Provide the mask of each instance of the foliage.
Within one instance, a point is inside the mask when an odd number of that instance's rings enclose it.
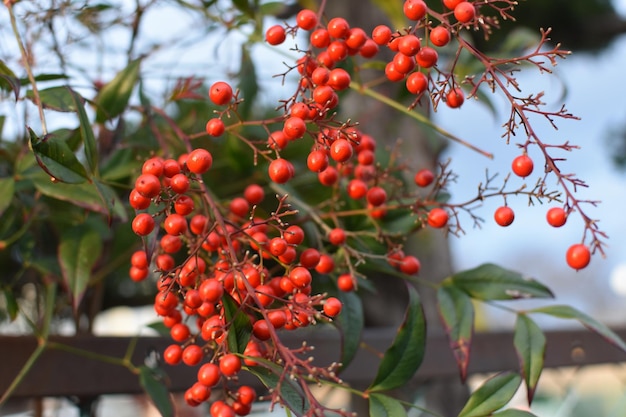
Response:
[[[513,18],[513,0],[458,1],[378,3],[396,27],[379,26],[370,33],[349,24],[350,16],[328,16],[326,1],[312,2],[295,16],[275,17],[285,12],[282,2],[234,1],[175,2],[192,17],[198,34],[185,32],[163,42],[147,43],[141,38],[143,18],[158,7],[157,2],[135,3],[135,10],[120,10],[112,3],[82,4],[66,1],[55,4],[5,2],[20,57],[0,59],[0,86],[5,98],[27,113],[27,127],[11,136],[4,131],[0,145],[0,262],[6,265],[0,288],[6,300],[7,320],[34,314],[19,308],[20,287],[34,282],[46,307],[29,325],[40,342],[36,355],[47,347],[51,316],[73,318],[77,332],[88,332],[103,295],[116,293],[116,303],[152,303],[174,340],[163,356],[168,364],[202,365],[197,380],[184,395],[190,407],[212,400],[211,415],[246,415],[255,397],[233,377],[249,371],[270,389],[267,398],[298,416],[351,415],[347,410],[329,408],[313,394],[311,383],[347,388],[340,375],[357,353],[364,325],[362,293],[376,290],[367,278],[375,271],[406,282],[407,311],[367,390],[350,392],[368,399],[371,416],[403,416],[412,405],[394,398],[394,390],[411,380],[421,365],[427,340],[425,302],[435,303],[463,380],[467,377],[474,326],[474,303],[554,297],[545,284],[491,263],[453,274],[437,284],[420,277],[420,260],[404,245],[411,234],[462,233],[466,223],[480,226],[479,203],[488,198],[506,200],[520,196],[562,208],[567,216],[581,216],[584,236],[565,256],[572,269],[585,268],[592,254],[603,252],[606,235],[584,210],[597,202],[578,199],[576,189],[587,185],[573,174],[562,173],[554,149],[572,151],[577,145],[551,142],[538,136],[534,127],[538,120],[556,128],[559,119],[577,119],[563,106],[551,111],[540,91],[523,96],[515,74],[520,69],[546,73],[570,52],[549,44],[549,30],[540,30],[536,45],[504,42],[496,57],[483,52],[466,34],[490,36],[504,19]],[[490,158],[492,154],[434,124],[419,109],[462,108],[466,98],[476,97],[493,107],[489,94],[500,94],[508,105],[503,137],[507,142],[519,140],[520,155],[510,168],[515,176],[528,177],[534,166],[527,149],[537,148],[547,172],[536,182],[515,188],[490,176],[472,200],[456,203],[446,190],[455,177],[448,162],[425,168],[360,129],[357,115],[345,117],[349,93],[389,106],[443,138],[456,141]],[[520,371],[494,375],[472,394],[459,416],[532,415],[504,408],[523,381],[531,403],[543,366],[545,336],[530,315],[543,314],[579,321],[625,351],[626,346],[609,328],[571,307],[550,305],[528,311],[506,308],[517,315],[513,346],[520,360]],[[192,43],[208,34],[226,39],[221,45],[240,59],[231,79],[205,77],[177,63],[176,45]],[[332,323],[342,335],[341,362],[320,366],[309,361],[312,346],[288,347],[281,342],[283,332],[326,323]],[[164,416],[174,412],[160,370],[133,364],[125,358],[114,361],[136,374]],[[265,64],[255,57],[256,48],[276,47],[286,63],[269,103],[262,100]],[[107,39],[117,30],[126,30],[128,45],[109,45]],[[120,283],[129,277],[138,284],[126,299],[119,294]],[[160,73],[160,52],[174,44],[165,73]],[[98,65],[76,58],[97,50]],[[390,95],[384,87],[394,81],[404,92]],[[415,284],[426,284],[432,291],[417,292]],[[66,20],[67,33],[54,30]],[[211,394],[220,391],[225,395],[215,402]],[[0,116],[0,129],[8,118]]]

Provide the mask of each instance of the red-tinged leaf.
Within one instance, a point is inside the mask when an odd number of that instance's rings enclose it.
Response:
[[[426,336],[426,323],[418,292],[412,287],[408,287],[409,295],[409,303],[404,320],[391,346],[385,353],[378,369],[377,375],[368,389],[369,392],[385,391],[402,386],[411,379],[421,364],[424,355]]]
[[[56,180],[62,182],[73,184],[83,183],[88,179],[88,175],[84,167],[79,161],[69,147],[64,141],[51,137],[40,139],[36,135],[29,127],[28,129],[30,139],[29,144],[35,156],[37,162],[43,170]]]
[[[345,369],[355,356],[359,348],[361,341],[361,337],[364,325],[364,319],[362,303],[360,298],[353,292],[339,292],[338,297],[343,304],[341,313],[333,321],[334,325],[339,328],[341,335],[341,357],[340,361],[342,365],[342,369]]]
[[[586,314],[572,307],[564,305],[557,305],[555,306],[551,306],[539,308],[527,311],[527,313],[540,313],[549,315],[560,318],[577,320],[586,327],[595,332],[626,353],[626,343],[614,332],[605,325]]]
[[[458,417],[486,417],[505,406],[512,398],[518,389],[521,382],[521,377],[515,373],[503,373],[493,376],[482,384],[476,391],[472,393],[465,406],[461,411]]]
[[[4,89],[8,89],[12,90],[15,96],[16,102],[19,98],[19,95],[21,84],[19,80],[10,68],[8,68],[3,60],[0,60],[0,87]]]
[[[439,313],[448,336],[451,349],[452,349],[459,368],[461,380],[465,381],[470,358],[470,351],[474,327],[474,308],[471,300],[467,294],[460,290],[450,285],[444,285],[438,290],[437,297]]]
[[[543,369],[546,344],[546,339],[542,331],[534,321],[524,314],[519,314],[516,321],[514,337],[514,345],[520,362],[522,374],[525,380],[527,391],[528,403],[531,404],[539,378]]]
[[[93,267],[101,255],[102,251],[102,239],[98,231],[86,225],[80,225],[67,229],[62,233],[58,251],[58,257],[66,287],[71,291],[74,310],[78,307],[90,280]]]
[[[492,417],[538,417],[534,414],[523,410],[513,409],[508,409],[492,414]]]
[[[92,175],[96,174],[98,169],[98,153],[97,146],[93,130],[91,124],[84,107],[84,98],[72,89],[68,87],[66,89],[70,95],[74,108],[78,115],[79,121],[79,127],[80,135],[82,139],[88,166]]]
[[[552,298],[553,294],[546,286],[533,279],[523,277],[520,273],[508,270],[493,264],[484,264],[476,268],[456,273],[445,280],[467,293],[470,297],[480,300],[505,300],[535,298]]]
[[[57,86],[38,91],[42,106],[46,109],[62,112],[76,112],[77,107],[71,93],[72,90],[68,87],[62,86]],[[35,96],[33,90],[28,90],[26,93],[26,98],[34,102],[36,102]]]
[[[160,413],[162,417],[171,417],[175,415],[173,402],[167,386],[165,383],[165,375],[158,371],[147,366],[143,365],[139,367],[139,376],[140,384],[147,395]]]
[[[398,400],[380,393],[373,393],[369,395],[369,417],[401,417],[408,416],[405,407]]]
[[[94,101],[97,108],[96,120],[100,123],[113,118],[122,113],[126,108],[133,90],[138,80],[141,60],[137,59],[129,63],[129,65],[121,71],[108,83],[101,89]]]
[[[15,180],[11,177],[6,178],[0,178],[0,217],[4,211],[8,208],[11,203],[13,199],[15,187]]]

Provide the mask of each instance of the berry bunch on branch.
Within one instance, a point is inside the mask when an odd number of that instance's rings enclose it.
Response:
[[[537,46],[510,57],[492,56],[474,46],[468,34],[479,33],[487,39],[503,19],[513,19],[517,0],[406,0],[390,6],[403,23],[396,28],[382,22],[369,31],[351,24],[349,16],[331,16],[326,0],[320,0],[316,9],[303,9],[286,21],[261,26],[274,4],[236,1],[226,12],[209,1],[208,13],[228,30],[252,30],[249,37],[286,56],[277,101],[263,108],[255,100],[258,87],[248,44],[243,49],[238,85],[225,77],[206,86],[193,77],[179,80],[166,102],[181,113],[174,115],[153,103],[144,90],[142,68],[149,55],[134,59],[141,18],[147,10],[137,5],[126,67],[107,83],[94,82],[95,96],[88,100],[67,84],[40,90],[22,39],[17,36],[32,91],[26,95],[39,109],[42,135],[28,127],[27,154],[35,157],[14,167],[14,178],[0,184],[14,199],[0,207],[12,216],[27,218],[26,226],[0,242],[3,248],[20,241],[39,212],[58,211],[69,228],[58,233],[57,269],[38,264],[47,284],[57,276],[78,325],[89,288],[101,284],[123,257],[125,275],[154,294],[153,305],[173,343],[162,353],[166,364],[196,367],[197,379],[184,394],[188,406],[208,405],[212,417],[245,416],[259,397],[298,416],[352,416],[350,409],[331,407],[315,395],[314,385],[328,385],[367,399],[371,416],[402,416],[418,406],[395,398],[393,392],[413,378],[423,360],[426,342],[425,298],[435,304],[463,380],[467,377],[474,326],[474,301],[495,303],[531,298],[553,298],[551,290],[537,281],[492,263],[456,273],[437,283],[420,276],[421,262],[406,240],[417,233],[463,235],[465,224],[482,224],[481,203],[489,198],[502,202],[491,216],[502,228],[512,224],[517,216],[507,202],[518,197],[549,205],[545,219],[551,227],[567,226],[572,215],[582,218],[581,239],[566,249],[565,262],[576,271],[587,267],[593,254],[603,254],[606,236],[585,210],[598,202],[578,199],[576,189],[587,186],[581,179],[560,170],[562,159],[552,152],[574,150],[578,146],[539,137],[536,122],[556,128],[559,120],[577,119],[564,108],[549,110],[540,91],[524,95],[516,77],[519,71],[533,69],[546,74],[569,52],[549,42],[550,29],[540,31]],[[448,160],[435,169],[416,165],[414,159],[367,132],[356,115],[347,118],[343,104],[348,94],[391,107],[423,128],[490,158],[491,153],[435,124],[421,110],[449,108],[463,111],[469,99],[486,99],[490,93],[502,97],[508,109],[502,139],[520,148],[502,182],[488,175],[472,198],[457,202],[448,192],[456,177]],[[472,394],[460,416],[496,416],[524,382],[531,403],[543,368],[545,337],[532,316],[541,314],[577,320],[625,351],[626,345],[611,330],[574,308],[556,305],[524,310],[507,306],[502,309],[517,316],[513,346],[520,360],[520,370],[496,375]],[[360,392],[341,379],[359,349],[364,325],[361,293],[377,291],[369,279],[374,273],[405,281],[406,314],[387,350],[378,354],[370,386]],[[337,328],[343,342],[336,362],[320,364],[306,341],[295,347],[284,342],[284,335],[306,327]],[[80,121],[77,130],[48,132],[44,109],[75,113]],[[19,190],[30,189],[60,205],[23,211]],[[0,61],[3,85],[19,97],[21,81]],[[252,374],[270,389],[261,394],[239,380],[243,371]],[[529,179],[541,164],[544,172],[529,185],[511,186],[509,178]],[[104,238],[114,242],[104,251],[99,235],[107,227],[116,229]],[[125,112],[141,114],[139,126],[130,128]],[[155,401],[165,415],[172,412],[168,401]],[[164,381],[148,370],[143,376],[163,385]],[[396,84],[400,94],[388,96],[388,84]],[[95,122],[91,121],[86,105],[95,107]],[[432,291],[418,294],[417,283]],[[543,160],[529,157],[534,147]],[[137,87],[140,104],[131,104]],[[121,256],[115,248],[129,248]],[[13,2],[4,4],[13,14]],[[202,127],[192,121],[199,116]]]

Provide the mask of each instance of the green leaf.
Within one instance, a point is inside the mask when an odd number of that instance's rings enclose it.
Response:
[[[9,207],[13,199],[15,188],[15,180],[11,177],[6,178],[0,178],[0,217],[4,211]]]
[[[514,337],[514,345],[520,362],[522,374],[524,377],[527,388],[528,403],[532,402],[537,384],[543,368],[544,362],[546,343],[546,339],[542,331],[534,321],[524,314],[519,314],[516,321]]]
[[[79,118],[79,128],[85,151],[88,166],[92,175],[97,173],[98,163],[98,154],[96,142],[93,130],[91,124],[84,107],[84,98],[67,86],[67,90],[71,97]]]
[[[39,97],[44,108],[62,112],[74,112],[77,110],[77,106],[71,94],[72,90],[68,87],[64,86],[57,86],[38,91]],[[25,97],[34,102],[36,102],[33,90],[28,90]]]
[[[139,59],[130,62],[128,66],[121,71],[108,83],[102,88],[95,99],[95,103],[97,108],[96,121],[100,123],[115,117],[122,113],[127,107],[131,94],[138,79],[141,60]]]
[[[238,107],[241,115],[245,118],[251,115],[255,100],[259,90],[254,62],[246,45],[242,45],[241,50],[241,66],[238,87],[244,100]]]
[[[46,196],[71,203],[94,212],[110,215],[112,213],[116,217],[123,221],[127,221],[127,213],[122,203],[112,189],[106,185],[97,182],[93,183],[74,184],[54,183],[47,178],[40,176],[31,178],[37,190]],[[105,193],[107,197],[105,200]]]
[[[139,367],[139,376],[140,384],[159,412],[164,417],[175,416],[172,399],[165,381],[164,375],[149,367],[144,365]]]
[[[377,374],[368,391],[372,392],[388,390],[402,386],[411,379],[421,364],[424,355],[426,336],[426,324],[422,307],[417,291],[412,287],[408,287],[409,295],[409,303],[403,323],[400,327],[391,347],[386,352],[379,366]]]
[[[474,308],[471,300],[467,294],[453,286],[445,285],[438,290],[437,294],[438,310],[448,337],[450,345],[455,357],[460,373],[461,380],[465,381],[470,358],[470,351],[474,326]]]
[[[252,331],[252,326],[249,318],[246,314],[242,312],[240,307],[230,295],[226,294],[223,298],[223,302],[225,314],[226,322],[231,324],[227,335],[227,339],[230,351],[234,353],[243,353],[250,338]]]
[[[361,341],[361,337],[364,324],[364,318],[361,298],[353,292],[345,292],[341,291],[337,296],[343,304],[341,313],[334,319],[333,324],[340,329],[341,337],[341,357],[340,361],[344,370],[347,367],[358,351]]]
[[[6,305],[6,309],[10,319],[12,321],[16,319],[19,311],[19,306],[16,299],[15,295],[12,291],[8,288],[1,291],[4,293]]]
[[[555,306],[551,306],[539,308],[527,311],[527,313],[540,313],[550,315],[554,317],[577,320],[587,328],[595,332],[604,338],[610,343],[614,345],[626,353],[626,343],[615,333],[605,325],[599,322],[595,319],[584,313],[570,306],[562,305],[557,305]]]
[[[398,400],[380,393],[372,393],[369,397],[369,413],[370,417],[400,417],[407,416],[405,408]]]
[[[101,237],[98,231],[84,224],[67,229],[62,233],[58,251],[59,262],[65,282],[72,295],[74,309],[77,308],[88,285],[93,267],[100,256],[102,252],[102,242]]]
[[[505,406],[512,398],[516,392],[521,382],[521,377],[515,373],[500,373],[484,382],[470,397],[458,417],[485,417]]]
[[[159,335],[165,337],[169,337],[171,333],[169,328],[163,323],[164,322],[160,320],[146,325],[149,328],[156,331]]]
[[[515,409],[509,409],[503,411],[492,414],[493,417],[538,417],[534,414],[526,411]]]
[[[523,277],[520,273],[508,270],[493,264],[484,264],[476,268],[457,273],[446,279],[446,281],[467,293],[470,297],[480,300],[504,300],[534,298],[552,298],[553,294],[546,286],[533,279]]]
[[[53,178],[59,181],[72,184],[76,184],[84,182],[89,178],[83,166],[78,160],[75,155],[64,141],[51,137],[41,139],[36,136],[32,129],[28,128],[30,139],[29,144],[40,167]]]
[[[12,90],[14,93],[16,102],[19,98],[19,94],[21,85],[19,79],[15,75],[11,69],[7,66],[3,60],[0,60],[0,87],[6,90],[7,89]]]
[[[269,389],[275,389],[279,386],[280,396],[283,404],[298,415],[304,415],[309,408],[309,404],[301,388],[297,385],[295,381],[288,377],[281,378],[280,375],[284,369],[268,362],[264,362],[264,365],[271,366],[271,370],[267,368],[258,366],[247,369],[254,375]]]
[[[233,0],[232,2],[235,7],[244,14],[250,17],[254,17],[254,11],[251,5],[250,4],[249,0]]]

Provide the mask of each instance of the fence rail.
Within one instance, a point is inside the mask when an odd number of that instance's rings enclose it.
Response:
[[[77,396],[95,396],[107,394],[132,393],[142,393],[137,376],[121,366],[56,349],[45,350],[12,397]],[[626,354],[604,340],[597,334],[584,330],[546,332],[547,345],[545,368],[626,362]],[[513,334],[509,332],[475,334],[472,344],[472,354],[469,369],[470,373],[483,373],[515,369],[519,366],[513,346]],[[360,351],[341,376],[344,380],[354,385],[367,384],[375,375],[379,358],[374,352],[384,352],[394,338],[394,331],[389,329],[367,329],[363,336],[363,343],[367,348]],[[4,392],[23,366],[37,345],[36,338],[0,336],[0,357],[4,358],[0,379],[0,393]],[[429,337],[423,364],[416,375],[417,380],[449,377],[458,373],[454,360],[445,335],[437,335]],[[75,348],[107,356],[123,357],[133,338],[128,337],[75,336],[71,337],[55,337],[50,340]],[[285,334],[285,343],[299,345],[306,339],[308,343],[315,346],[315,360],[321,364],[328,364],[339,359],[340,339],[336,332],[321,329],[304,334]],[[182,392],[193,383],[197,368],[185,366],[163,366],[169,377],[169,386],[172,392]],[[172,341],[165,337],[141,337],[137,341],[132,358],[133,364],[142,364],[148,353],[154,351],[160,352]],[[619,336],[626,339],[626,329],[617,329]],[[252,378],[243,382],[254,385],[260,383]]]

